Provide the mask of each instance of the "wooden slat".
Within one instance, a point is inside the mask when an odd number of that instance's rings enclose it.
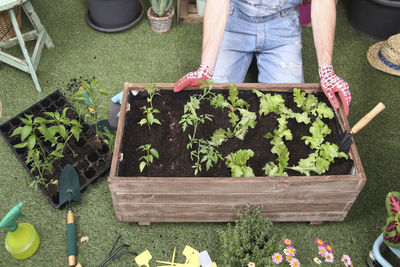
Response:
[[[130,191],[140,193],[181,193],[185,192],[198,193],[206,192],[223,193],[258,193],[281,192],[305,192],[318,191],[316,192],[335,191],[340,192],[353,191],[358,188],[360,182],[359,178],[355,177],[351,179],[330,179],[326,176],[316,177],[300,177],[286,177],[281,179],[268,177],[264,178],[173,178],[169,177],[161,178],[122,178],[109,180],[110,189],[114,192],[128,192]]]
[[[302,194],[285,192],[279,193],[255,193],[251,194],[247,193],[215,193],[213,192],[196,194],[190,193],[144,193],[122,192],[113,193],[115,201],[118,203],[233,203],[261,203],[276,204],[284,202],[288,204],[297,203],[348,203],[355,200],[359,193],[357,190],[353,192],[311,192]]]
[[[117,214],[118,221],[133,222],[232,222],[238,219],[237,213],[181,213],[177,212],[168,214],[164,213],[153,214],[143,213],[133,213],[126,212]],[[275,222],[303,222],[326,221],[343,221],[346,215],[346,212],[294,212],[284,213],[279,212],[275,213],[262,213],[263,216],[270,219]]]
[[[193,203],[120,203],[114,207],[117,212],[131,212],[148,213],[152,214],[157,213],[164,213],[168,214],[176,212],[183,213],[233,213],[237,214],[246,207],[246,203],[237,204],[221,203],[199,203],[195,202]],[[299,211],[304,212],[324,212],[333,210],[334,211],[344,211],[347,203],[287,203],[283,202],[279,204],[267,204],[261,202],[257,203],[251,203],[252,207],[263,205],[262,211],[266,213],[279,211],[280,212],[295,212]]]

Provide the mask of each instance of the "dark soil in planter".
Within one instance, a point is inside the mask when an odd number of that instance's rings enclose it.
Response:
[[[53,173],[46,173],[44,176],[48,182],[52,180],[57,180],[61,172],[63,167],[67,164],[74,166],[78,173],[81,191],[82,193],[89,184],[93,182],[102,174],[109,169],[111,163],[111,159],[108,146],[101,141],[96,139],[95,130],[83,121],[82,123],[83,129],[78,142],[73,136],[68,142],[69,146],[75,151],[76,155],[74,156],[70,149],[66,146],[63,152],[64,157],[54,162],[53,169]],[[19,136],[11,136],[14,130],[23,124],[20,119],[24,117],[24,114],[31,114],[35,117],[47,117],[43,112],[52,111],[57,111],[61,113],[65,107],[71,108],[67,112],[67,117],[71,119],[79,119],[78,115],[72,105],[68,103],[64,96],[58,91],[56,91],[28,109],[6,122],[0,125],[0,133],[4,138],[18,159],[33,179],[38,175],[37,171],[31,172],[31,166],[26,164],[27,152],[27,148],[15,149],[14,145],[20,143],[21,141]],[[49,186],[39,185],[39,187],[48,198],[51,205],[55,208],[60,208],[58,194],[58,184],[47,184]],[[46,152],[49,154],[55,149],[50,142],[43,142],[42,144]]]
[[[179,177],[189,177],[194,176],[193,163],[190,157],[190,152],[186,147],[189,141],[188,135],[192,130],[191,126],[184,133],[179,122],[184,112],[183,108],[191,94],[201,91],[183,91],[177,94],[166,90],[160,90],[161,96],[153,97],[153,106],[162,112],[154,115],[161,121],[161,126],[153,124],[149,130],[147,125],[140,126],[138,123],[143,117],[141,106],[147,105],[146,97],[148,93],[142,92],[128,99],[132,109],[127,113],[121,151],[124,155],[124,159],[119,168],[119,176]],[[270,140],[262,137],[277,128],[276,114],[260,117],[258,113],[259,103],[258,97],[250,91],[239,91],[239,97],[244,99],[251,105],[250,110],[257,113],[257,124],[254,129],[250,129],[243,140],[232,138],[217,148],[225,156],[240,149],[250,149],[254,150],[254,156],[248,161],[248,165],[252,168],[256,176],[265,176],[263,168],[268,161],[275,161],[276,155],[270,152],[271,148]],[[293,119],[289,119],[287,127],[292,131],[293,141],[284,141],[290,152],[289,166],[297,165],[300,159],[307,157],[313,151],[301,140],[301,136],[310,136],[309,129],[310,125],[299,124]],[[198,114],[210,113],[214,116],[212,122],[207,122],[198,127],[197,137],[210,138],[216,129],[221,128],[225,129],[232,128],[226,111],[213,108],[207,101],[201,105]],[[144,153],[136,150],[142,144],[150,144],[159,152],[160,158],[154,159],[154,163],[147,167],[140,174],[139,167],[139,159]],[[231,177],[231,170],[226,166],[224,161],[219,160],[216,166],[212,167],[207,173],[205,169],[204,163],[201,171],[197,176],[210,177]],[[353,165],[353,160],[337,159],[324,175],[348,175]],[[333,120],[324,120],[333,132],[324,139],[332,143],[338,143],[339,135],[337,123]],[[281,93],[286,102],[286,106],[290,108],[295,112],[300,112],[293,100],[293,95],[289,93]],[[303,176],[303,174],[290,170],[286,172],[291,176]],[[323,94],[316,95],[319,100],[329,104]],[[214,93],[221,93],[227,96],[228,92],[214,90]]]

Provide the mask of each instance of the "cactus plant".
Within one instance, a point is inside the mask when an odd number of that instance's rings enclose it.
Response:
[[[173,2],[173,0],[150,0],[151,5],[153,10],[157,15],[161,17],[166,15],[167,12],[170,8]]]

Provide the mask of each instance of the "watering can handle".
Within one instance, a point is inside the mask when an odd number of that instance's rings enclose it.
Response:
[[[381,102],[379,102],[371,111],[362,118],[352,127],[351,132],[354,134],[361,130],[364,127],[377,115],[382,111],[385,109],[385,105]]]
[[[75,266],[76,264],[77,245],[76,244],[76,229],[74,219],[74,215],[72,209],[69,209],[67,215],[67,248],[68,262],[68,266]]]

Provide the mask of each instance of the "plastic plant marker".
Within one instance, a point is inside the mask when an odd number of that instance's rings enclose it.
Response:
[[[197,259],[197,255],[200,253],[198,251],[191,247],[187,245],[186,245],[182,253],[186,258],[185,264],[189,264],[188,263],[193,261],[191,260],[193,257],[194,255]]]
[[[146,250],[134,258],[136,263],[139,267],[144,266],[149,267],[149,262],[152,258],[152,256],[148,249]]]
[[[189,246],[186,246],[182,254],[186,257],[186,259],[185,263],[176,263],[174,262],[175,258],[176,248],[174,248],[174,250],[171,262],[163,261],[157,261],[157,263],[168,264],[166,265],[156,266],[159,267],[200,267],[200,260],[198,256],[199,252]]]
[[[201,267],[217,267],[216,263],[212,261],[207,251],[203,251],[198,254],[198,259],[199,257]]]

